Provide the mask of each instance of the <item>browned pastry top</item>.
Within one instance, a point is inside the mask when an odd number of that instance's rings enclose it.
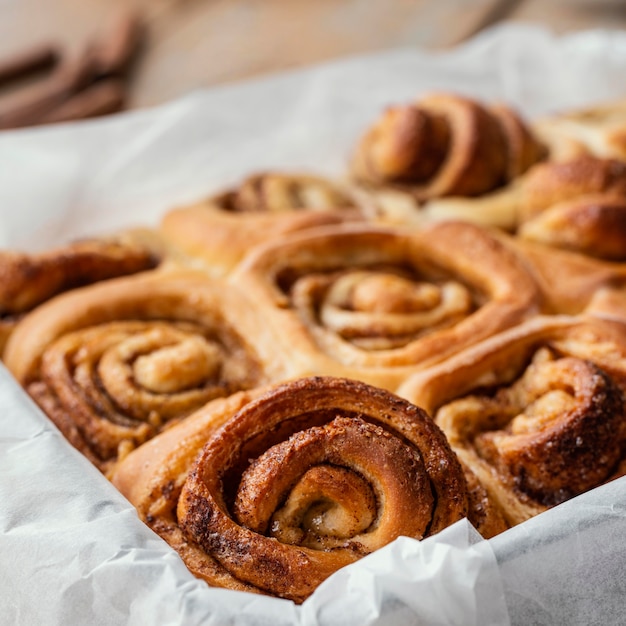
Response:
[[[624,393],[626,389],[626,328],[623,324],[554,316],[550,318],[539,318],[498,335],[407,381],[399,392],[432,412],[463,463],[473,469],[490,494],[500,505],[508,521],[515,524],[615,477],[626,453],[626,417]]]
[[[521,174],[544,155],[544,148],[534,138],[526,125],[513,110],[503,105],[486,107],[471,99],[451,94],[435,94],[421,99],[414,104],[389,108],[380,119],[365,135],[358,145],[353,164],[353,171],[358,180],[375,184],[408,184],[420,199],[452,195],[471,196],[482,194],[500,186]]]
[[[622,197],[626,197],[626,163],[613,159],[602,159],[591,156],[585,156],[563,162],[548,162],[536,165],[524,179],[521,206],[521,220],[526,221],[556,204],[590,195],[605,194]]]
[[[62,248],[55,249],[38,254],[29,254],[5,251],[0,251],[0,313],[9,314],[17,314],[25,312],[60,292],[109,278],[130,274],[155,267],[158,262],[151,251],[140,246],[112,240],[89,240],[74,243]]]
[[[176,420],[181,419],[211,399],[255,386],[264,381],[264,368],[249,344],[238,332],[231,315],[248,304],[198,272],[157,270],[128,277],[113,279],[63,294],[39,307],[22,320],[10,338],[5,351],[5,364],[72,443],[103,471],[107,471],[121,457]]]
[[[210,583],[263,592],[302,602],[329,574],[402,535],[418,538],[429,536],[466,515],[476,515],[479,527],[493,531],[505,529],[499,516],[490,509],[485,493],[474,482],[469,490],[463,470],[438,428],[423,411],[390,393],[354,380],[315,376],[215,402],[129,456],[117,469],[113,482],[128,495],[149,524],[177,548],[192,571]],[[198,456],[203,431],[209,439]],[[176,473],[165,470],[164,458]]]
[[[613,159],[602,159],[586,156],[574,160],[560,163],[546,163],[535,166],[524,179],[521,186],[518,235],[521,239],[540,243],[552,247],[575,251],[591,257],[613,261],[626,260],[626,164]]]
[[[283,342],[303,375],[314,373],[341,373],[392,389],[410,369],[441,360],[459,349],[535,313],[540,305],[536,286],[517,257],[484,230],[470,224],[447,222],[412,232],[368,226],[347,225],[317,230],[284,239],[257,249],[236,268],[230,278],[233,285],[245,291],[263,311],[263,325],[275,328],[279,344]],[[259,345],[258,349],[269,359],[276,346]]]

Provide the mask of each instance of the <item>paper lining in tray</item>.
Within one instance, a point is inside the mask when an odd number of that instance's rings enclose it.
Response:
[[[626,478],[572,500],[487,542],[463,521],[422,543],[403,538],[330,577],[303,606],[272,598],[209,588],[190,574],[172,550],[137,519],[131,506],[67,443],[5,372],[0,368],[0,522],[1,574],[0,615],[6,624],[200,624],[488,624],[619,623],[626,585],[622,570],[626,562]],[[440,55],[400,49],[193,94],[165,106],[96,122],[7,133],[0,137],[0,246],[37,249],[84,235],[155,223],[166,209],[222,188],[255,170],[273,168],[306,170],[334,176],[343,174],[349,151],[365,126],[388,104],[407,101],[427,91],[446,89],[478,97],[508,101],[529,117],[626,95],[626,33],[589,32],[558,38],[538,28],[504,26],[488,32],[462,47]]]

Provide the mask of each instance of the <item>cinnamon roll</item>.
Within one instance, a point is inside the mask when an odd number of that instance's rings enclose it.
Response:
[[[400,394],[429,411],[443,431],[462,463],[471,469],[503,512],[508,523],[514,525],[620,475],[626,456],[626,325],[604,321],[556,316],[551,318],[537,318],[486,340],[411,378],[399,390]]]
[[[155,246],[149,246],[133,237],[121,235],[117,238],[77,241],[61,247],[34,254],[9,250],[0,251],[0,355],[9,336],[20,318],[37,306],[61,292],[114,277],[132,274],[154,268],[161,260]]]
[[[419,200],[446,196],[476,196],[492,191],[519,176],[544,156],[544,150],[520,116],[510,108],[502,105],[487,106],[465,97],[446,93],[427,96],[410,105],[390,107],[366,133],[357,147],[352,166],[353,173],[357,180],[375,185],[407,185]]]
[[[539,301],[536,285],[515,255],[486,231],[470,224],[448,222],[434,225],[412,232],[369,226],[348,225],[301,233],[255,250],[230,275],[231,284],[244,291],[256,304],[263,325],[274,329],[277,344],[256,346],[267,360],[278,351],[291,355],[292,371],[299,375],[330,374],[356,378],[393,390],[409,372],[442,359],[456,351],[536,313]]]
[[[475,510],[462,468],[439,429],[422,410],[386,391],[355,381],[329,377],[314,377],[243,393],[209,404],[185,421],[133,453],[116,469],[112,482],[133,502],[143,520],[178,551],[192,573],[212,585],[267,594],[302,602],[333,572],[403,535],[419,539],[430,536]],[[483,508],[486,517],[497,518],[497,511]]]
[[[351,194],[331,181],[316,176],[279,173],[264,173],[248,177],[239,186],[192,206],[173,209],[164,215],[160,228],[164,236],[190,255],[205,261],[209,270],[217,275],[224,275],[242,258],[249,249],[266,240],[316,226],[364,219]]]
[[[518,237],[558,248],[572,250],[593,257],[613,261],[626,260],[626,163],[613,159],[600,159],[592,157],[584,157],[563,163],[545,163],[534,168],[525,179],[520,203]]]
[[[155,272],[110,280],[64,294],[40,306],[21,321],[6,345],[5,364],[71,443],[104,472],[108,472],[118,459],[175,421],[181,419],[212,399],[255,386],[265,380],[266,371],[247,340],[239,333],[230,312],[246,306],[238,297],[218,284],[209,282],[203,274],[187,271]]]

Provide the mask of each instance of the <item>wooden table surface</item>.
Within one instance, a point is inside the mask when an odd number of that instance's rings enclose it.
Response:
[[[56,41],[68,51],[80,50],[87,40],[105,26],[123,9],[137,8],[146,24],[147,38],[132,71],[127,104],[128,108],[139,108],[165,102],[198,87],[209,86],[358,53],[371,52],[401,46],[417,46],[428,49],[444,49],[463,41],[490,25],[507,20],[541,23],[559,33],[590,28],[626,28],[626,2],[601,0],[379,0],[0,0],[0,59],[33,44],[43,41]]]

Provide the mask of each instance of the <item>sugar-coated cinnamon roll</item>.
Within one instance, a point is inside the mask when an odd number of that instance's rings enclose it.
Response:
[[[410,105],[390,107],[375,125],[369,129],[358,145],[353,163],[353,173],[358,180],[376,185],[385,184],[408,185],[416,196],[422,200],[444,196],[476,196],[497,188],[526,171],[531,165],[543,157],[544,150],[517,113],[507,106],[485,106],[471,99],[452,94],[432,94]]]
[[[105,472],[121,457],[173,422],[185,416],[212,399],[254,386],[265,380],[265,371],[253,350],[231,320],[231,311],[245,306],[237,296],[198,273],[187,271],[157,271],[106,281],[64,294],[42,305],[22,320],[9,340],[5,354],[5,364],[73,445]]]
[[[486,231],[470,224],[449,222],[434,225],[412,232],[394,229],[352,225],[321,229],[290,237],[256,250],[231,274],[232,284],[243,290],[257,305],[259,318],[277,334],[276,344],[257,346],[267,359],[279,349],[289,354],[295,371],[302,375],[328,373],[358,378],[392,390],[408,372],[439,360],[536,312],[539,301],[535,284],[516,257]]]
[[[484,341],[442,363],[411,378],[400,388],[399,393],[428,410],[442,429],[462,463],[471,469],[503,512],[509,524],[517,524],[549,508],[614,478],[620,473],[626,457],[626,325],[605,321],[556,316],[551,318],[537,318]]]
[[[316,226],[364,219],[360,210],[356,205],[354,196],[335,183],[320,177],[306,175],[268,172],[251,176],[243,181],[238,187],[212,197],[193,206],[177,208],[166,213],[161,223],[161,230],[165,236],[184,251],[206,262],[210,271],[217,275],[224,275],[241,259],[250,248],[266,240]]]
[[[146,523],[177,549],[193,574],[214,585],[269,594],[301,602],[332,572],[404,535],[419,539],[430,536],[479,508],[472,499],[462,468],[439,429],[423,411],[389,392],[352,380],[318,376],[239,394],[214,402],[130,455],[117,469],[112,482],[131,500]],[[497,511],[488,505],[480,510],[483,521],[500,530],[505,529]]]
[[[146,246],[143,241],[133,239],[130,235],[116,238],[83,240],[39,253],[30,254],[16,251],[0,251],[0,353],[15,325],[20,318],[38,305],[59,293],[78,287],[114,277],[132,274],[153,268],[159,263],[159,256],[154,246]]]

